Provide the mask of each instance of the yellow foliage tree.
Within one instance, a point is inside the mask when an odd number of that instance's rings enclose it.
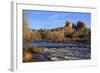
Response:
[[[27,23],[25,19],[25,17],[23,17],[23,40],[30,40],[31,34],[30,30]]]

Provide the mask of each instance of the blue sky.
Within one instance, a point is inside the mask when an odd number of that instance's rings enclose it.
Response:
[[[83,21],[89,29],[91,26],[91,14],[90,13],[86,13],[74,12],[62,12],[48,11],[43,11],[29,10],[23,10],[23,13],[30,28],[33,29],[42,29],[40,28],[45,29],[52,29],[57,27],[61,27],[65,26],[65,22],[68,20],[69,21],[71,21],[76,24],[78,20],[79,21]]]

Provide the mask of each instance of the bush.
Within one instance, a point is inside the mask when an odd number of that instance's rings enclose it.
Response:
[[[31,39],[29,39],[33,41],[37,41],[41,40],[41,36],[39,32],[31,32]]]
[[[32,60],[32,54],[27,52],[28,53],[24,53],[23,58],[23,62],[31,62]]]
[[[65,37],[72,38],[73,36],[73,32],[65,32],[64,35]]]

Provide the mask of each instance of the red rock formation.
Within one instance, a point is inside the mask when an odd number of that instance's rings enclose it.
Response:
[[[65,27],[63,28],[64,32],[73,32],[74,31],[72,27],[72,22],[71,21],[67,21],[65,24]]]
[[[86,25],[84,22],[80,21],[77,22],[77,27],[79,28],[83,28],[87,26]]]
[[[63,27],[57,28],[52,31],[62,33],[67,32],[73,32],[74,30],[72,27],[72,22],[70,21],[66,21],[65,26]]]
[[[67,21],[65,24],[65,27],[72,28],[72,22],[71,21]]]

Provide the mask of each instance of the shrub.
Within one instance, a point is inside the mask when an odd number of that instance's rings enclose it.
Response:
[[[65,32],[64,35],[65,37],[72,38],[73,36],[73,32]]]
[[[41,36],[39,32],[31,32],[31,40],[33,41],[37,41],[41,40]]]
[[[27,52],[25,54],[24,52],[23,58],[23,62],[31,62],[32,60],[32,54]]]

